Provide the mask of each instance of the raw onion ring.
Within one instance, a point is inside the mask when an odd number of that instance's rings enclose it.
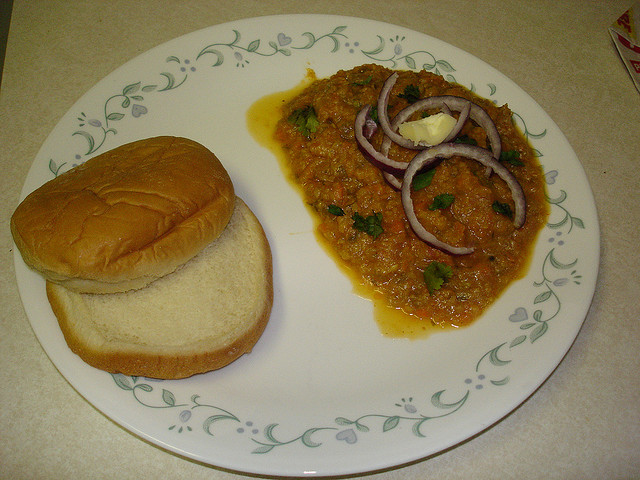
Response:
[[[475,250],[471,247],[455,247],[439,240],[431,233],[427,231],[417,218],[411,196],[411,184],[416,173],[423,168],[427,168],[443,158],[449,158],[453,156],[460,156],[475,160],[494,171],[509,186],[514,202],[515,210],[513,222],[516,228],[520,228],[524,223],[526,215],[526,201],[521,185],[509,170],[497,161],[488,150],[477,146],[461,144],[444,143],[419,152],[413,159],[406,170],[403,178],[401,190],[401,199],[405,214],[411,226],[418,237],[427,243],[447,253],[458,255],[470,254]]]
[[[501,141],[499,133],[495,124],[487,112],[479,105],[467,99],[461,97],[450,95],[434,96],[421,99],[409,105],[399,112],[393,120],[393,126],[389,119],[388,112],[388,104],[391,91],[399,76],[397,72],[389,76],[385,82],[378,97],[378,120],[386,136],[399,145],[409,149],[420,150],[431,146],[423,142],[415,145],[413,141],[406,139],[396,132],[398,126],[412,115],[417,112],[434,108],[440,108],[445,111],[452,110],[463,112],[469,104],[468,117],[484,129],[493,155],[496,159],[500,159],[501,149]],[[448,137],[445,141],[451,140],[454,136],[458,134],[464,122],[458,122],[455,128],[459,128],[456,134]]]
[[[382,171],[383,175],[383,176],[386,181],[394,188],[397,190],[400,190],[402,186],[402,181],[396,176],[390,173]]]
[[[459,112],[459,116],[457,121],[453,128],[449,134],[441,143],[445,143],[449,142],[458,136],[470,114],[472,102],[468,101],[461,111]],[[444,102],[444,107],[450,112],[451,112],[447,104]],[[442,109],[445,111],[445,108]],[[451,115],[451,113],[448,114]]]
[[[386,80],[379,94],[377,102],[378,120],[386,136],[390,138],[395,143],[408,149],[417,150],[423,149],[430,146],[424,142],[420,142],[416,144],[412,141],[405,138],[398,134],[392,126],[388,114],[388,108],[390,93],[398,78],[398,73],[393,73]]]
[[[394,174],[402,174],[408,166],[408,162],[399,162],[391,159],[376,150],[368,139],[373,135],[370,122],[368,122],[371,105],[367,105],[359,111],[356,117],[354,125],[354,130],[355,138],[359,148],[363,154],[369,161],[382,170]],[[365,126],[367,126],[367,131],[365,136]]]

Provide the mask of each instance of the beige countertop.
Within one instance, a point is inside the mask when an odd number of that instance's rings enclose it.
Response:
[[[369,476],[376,479],[457,478],[596,478],[621,479],[640,478],[640,302],[640,254],[640,182],[636,173],[640,164],[640,98],[614,48],[606,28],[632,4],[630,0],[589,1],[467,0],[374,2],[354,0],[297,1],[293,0],[242,0],[234,3],[215,0],[86,0],[70,3],[62,0],[14,0],[0,96],[1,227],[0,288],[0,478],[151,478],[228,479],[245,477],[173,455],[142,440],[115,424],[80,396],[58,372],[35,338],[17,292],[9,221],[30,165],[47,136],[76,100],[102,78],[138,54],[183,34],[227,21],[272,14],[293,13],[322,13],[355,16],[388,22],[428,34],[464,50],[497,68],[532,96],[557,123],[580,159],[592,188],[599,214],[601,233],[600,272],[594,299],[581,331],[567,355],[548,380],[515,411],[479,435],[431,458]]]

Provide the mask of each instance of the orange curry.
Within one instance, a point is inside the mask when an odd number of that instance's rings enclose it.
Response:
[[[364,157],[354,139],[354,118],[363,105],[376,105],[381,86],[393,71],[377,65],[363,65],[313,82],[282,107],[281,117],[276,127],[275,138],[283,149],[286,167],[314,213],[320,236],[342,265],[350,270],[361,283],[368,286],[390,306],[425,324],[460,327],[470,324],[497,298],[512,281],[524,274],[536,238],[548,215],[542,169],[529,144],[513,123],[510,109],[479,97],[467,89],[428,72],[401,71],[391,93],[388,112],[391,119],[412,100],[407,92],[418,93],[421,98],[437,95],[453,95],[470,99],[484,108],[493,120],[500,134],[503,152],[516,162],[504,162],[523,188],[527,204],[525,225],[516,229],[508,213],[513,204],[510,191],[497,175],[487,176],[483,165],[467,158],[455,157],[441,161],[435,168],[429,185],[412,193],[416,213],[422,224],[440,239],[452,245],[473,246],[474,252],[467,255],[451,255],[432,247],[416,236],[404,213],[399,191],[388,184],[381,171]],[[480,126],[468,119],[457,139],[487,148],[486,134]],[[449,268],[437,288],[428,287],[424,273],[434,261]],[[388,156],[408,163],[417,152],[393,145]],[[434,198],[447,194],[454,201],[445,207],[433,208]],[[370,142],[380,148],[383,134],[379,129]],[[375,228],[368,233],[361,222]],[[495,208],[496,203],[506,208],[506,213]]]

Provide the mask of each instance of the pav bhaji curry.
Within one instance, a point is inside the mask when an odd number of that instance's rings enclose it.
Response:
[[[548,215],[542,169],[527,140],[513,123],[511,110],[480,97],[469,90],[426,71],[393,71],[378,65],[364,65],[314,81],[283,106],[274,136],[284,153],[286,167],[316,217],[318,234],[340,262],[392,308],[400,310],[419,324],[458,327],[468,325],[493,303],[511,282],[524,274],[537,236]]]

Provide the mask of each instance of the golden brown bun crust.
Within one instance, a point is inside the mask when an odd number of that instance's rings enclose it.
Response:
[[[141,287],[171,272],[194,256],[221,233],[232,214],[235,198],[233,186],[226,170],[214,154],[198,143],[184,138],[166,136],[146,139],[127,144],[98,156],[48,182],[32,193],[18,206],[11,219],[11,232],[26,264],[38,271],[48,280],[62,285],[74,291],[102,293],[119,292]]]
[[[58,321],[66,342],[70,349],[88,364],[98,369],[113,373],[121,373],[125,375],[162,379],[179,379],[219,369],[226,366],[252,350],[266,328],[271,310],[273,299],[273,292],[271,288],[269,299],[255,324],[244,336],[237,338],[234,342],[219,349],[195,354],[187,352],[161,355],[154,351],[146,352],[138,350],[105,349],[97,348],[93,345],[88,345],[69,321],[69,317],[64,313],[65,309],[58,296],[51,290],[52,284],[47,282],[47,292],[52,308],[58,317]]]
[[[268,322],[273,303],[273,277],[272,256],[268,241],[260,222],[241,199],[237,199],[234,214],[226,230],[197,256],[175,272],[140,290],[104,295],[78,294],[51,282],[46,284],[48,298],[69,348],[89,365],[113,373],[164,379],[179,379],[224,367],[252,349],[262,334]],[[152,340],[166,332],[162,324],[169,325],[168,339],[162,341]],[[131,325],[123,328],[113,327],[114,323],[130,321]],[[114,315],[109,305],[119,304]],[[135,329],[140,337],[134,340]],[[199,334],[189,335],[195,329]],[[101,303],[103,297],[108,305]],[[152,320],[145,319],[151,314]],[[101,317],[106,323],[100,324]]]

